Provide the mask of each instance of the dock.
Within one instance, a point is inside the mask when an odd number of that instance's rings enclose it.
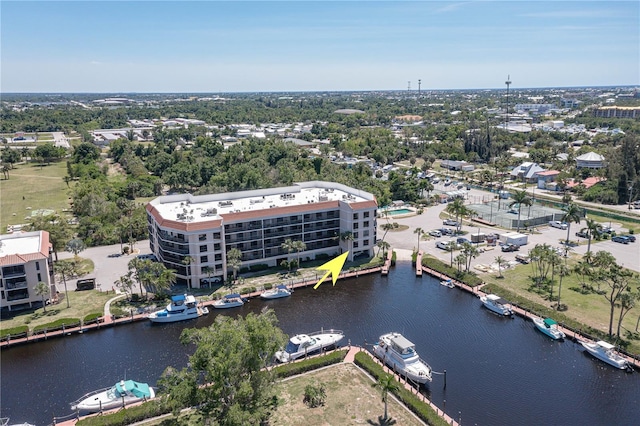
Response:
[[[421,277],[423,271],[421,266],[422,264],[422,259],[423,253],[422,251],[418,251],[416,258],[416,276],[417,276]]]
[[[383,275],[388,275],[391,264],[393,253],[392,249],[389,249],[388,253],[387,251],[387,256],[385,260],[384,264],[381,269],[382,276]]]

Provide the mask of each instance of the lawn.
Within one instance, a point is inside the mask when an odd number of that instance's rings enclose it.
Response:
[[[382,415],[384,411],[380,391],[372,387],[373,380],[352,364],[339,364],[328,368],[316,371],[281,382],[277,386],[278,396],[281,403],[270,420],[270,424],[277,425],[291,426],[304,424],[308,426],[319,425],[343,425],[380,424],[378,417]],[[303,403],[304,391],[305,386],[316,383],[325,385],[326,391],[326,405],[316,408],[309,408]],[[418,425],[422,424],[404,407],[390,397],[388,409],[389,416],[396,420],[396,425]]]
[[[581,286],[581,276],[573,273],[563,279],[561,302],[569,307],[563,314],[579,322],[604,332],[608,332],[610,305],[603,295],[593,293],[583,294],[577,291]],[[555,306],[555,302],[548,300],[548,294],[539,294],[529,290],[531,284],[532,264],[527,265],[517,265],[515,268],[503,271],[504,279],[497,278],[497,274],[483,274],[482,279],[489,284],[493,284],[506,289],[533,302],[531,306],[524,306],[535,309],[533,303],[547,307]],[[623,321],[623,327],[631,331],[635,330],[637,318],[640,313],[637,307],[629,312]],[[640,353],[640,340],[631,340],[629,350],[635,353]],[[614,317],[614,334],[616,329],[619,310],[617,308]],[[577,262],[577,255],[567,263],[570,268]],[[557,296],[558,288],[558,277],[554,286],[554,295]],[[587,280],[587,284],[597,287],[597,283],[593,283]],[[602,284],[602,290],[607,290],[606,284]],[[621,332],[624,338],[624,331]]]
[[[62,161],[42,167],[32,164],[21,164],[9,172],[9,180],[0,180],[1,205],[0,210],[0,230],[4,233],[8,224],[12,225],[28,223],[31,212],[41,209],[55,210],[58,214],[70,207],[69,201],[68,188],[63,179],[67,172],[66,163]]]
[[[69,291],[68,294],[70,307],[67,309],[67,301],[63,299],[59,303],[46,306],[46,313],[43,308],[21,311],[13,318],[0,320],[0,329],[7,329],[27,325],[32,329],[36,326],[53,322],[61,318],[75,318],[82,319],[87,315],[92,313],[103,312],[106,301],[114,297],[113,293],[100,292],[96,290],[90,290],[86,291]],[[58,288],[61,293],[64,293],[64,287],[63,283],[59,283]]]

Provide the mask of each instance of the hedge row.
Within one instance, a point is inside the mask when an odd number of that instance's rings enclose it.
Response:
[[[429,268],[465,283],[471,287],[474,287],[482,284],[482,280],[476,275],[472,273],[460,272],[455,268],[451,267],[439,260],[431,257],[423,257],[422,262],[422,266]]]
[[[33,332],[36,332],[46,330],[56,330],[62,328],[62,326],[68,326],[72,327],[79,326],[81,322],[79,318],[62,318],[50,323],[44,324],[34,327]]]
[[[19,326],[7,329],[4,329],[0,330],[0,337],[3,338],[7,336],[19,336],[23,335],[29,331],[29,327],[25,325],[23,326]]]
[[[147,419],[163,415],[171,412],[171,409],[165,406],[158,401],[150,401],[140,405],[128,407],[112,414],[103,415],[83,418],[76,423],[77,426],[122,426],[129,425]]]
[[[291,363],[277,366],[273,370],[278,378],[284,378],[299,374],[326,366],[342,362],[346,356],[348,350],[338,350],[326,355]]]
[[[429,405],[422,401],[414,394],[401,385],[397,391],[393,392],[396,397],[417,416],[428,424],[434,426],[444,426],[448,423],[434,411]],[[372,359],[369,355],[362,352],[358,352],[355,357],[355,364],[359,366],[369,373],[377,380],[386,373],[381,366]]]
[[[103,313],[99,312],[94,312],[96,313],[91,313],[87,315],[83,318],[83,323],[88,323],[97,319],[103,316]]]

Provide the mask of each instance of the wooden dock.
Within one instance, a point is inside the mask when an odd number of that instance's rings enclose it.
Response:
[[[420,251],[417,253],[416,260],[416,276],[417,276],[421,277],[423,272],[422,267],[422,259],[423,253],[424,252]]]
[[[382,276],[383,275],[388,275],[391,264],[393,253],[392,249],[388,249],[390,250],[387,253],[387,257],[381,269]]]

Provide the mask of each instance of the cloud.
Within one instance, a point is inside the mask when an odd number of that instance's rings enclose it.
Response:
[[[93,60],[89,62],[91,63],[89,64],[94,65],[103,65],[104,63],[99,61]]]
[[[464,5],[472,3],[473,2],[462,2],[458,3],[450,3],[445,6],[439,8],[434,11],[436,13],[447,13],[456,11],[462,8]]]

